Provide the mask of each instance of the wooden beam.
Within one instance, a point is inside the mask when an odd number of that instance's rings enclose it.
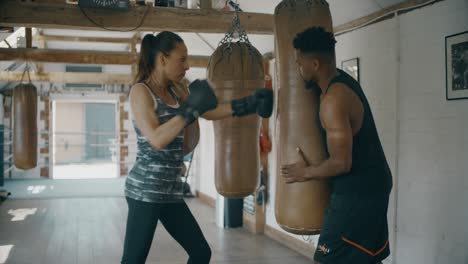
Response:
[[[140,36],[140,32],[136,32],[132,38],[132,40],[130,44],[129,45],[129,52],[136,54],[137,52],[137,48],[136,48],[138,41],[139,43]],[[137,63],[133,63],[131,67],[131,70],[132,76],[136,76],[137,74],[138,67]]]
[[[32,30],[29,26],[28,28],[25,28],[26,45],[27,48],[32,48]]]
[[[399,11],[397,10],[405,9],[431,2],[431,0],[411,0],[396,4],[363,17],[356,19],[344,24],[334,27],[335,34],[338,34],[363,26],[373,22],[372,21],[376,22],[380,21],[379,18],[384,19],[385,14],[391,16],[395,15],[393,13]],[[444,1],[440,0],[438,1]]]
[[[47,48],[47,43],[44,39],[40,39],[39,42],[39,49],[42,49],[43,50]],[[44,71],[44,63],[39,63],[38,66],[38,71],[39,73],[43,73]]]
[[[30,72],[31,81],[42,82],[65,83],[73,83],[104,84],[129,84],[133,82],[133,77],[129,74],[118,74],[96,73],[86,73],[64,72],[48,72],[46,73]],[[23,73],[21,72],[16,72],[0,71],[0,81],[7,82],[17,82],[21,80]]]
[[[126,52],[115,52],[93,51],[85,51],[53,50],[29,49],[0,49],[0,61],[28,61],[41,62],[64,63],[91,64],[106,64],[129,65],[137,61],[137,55]]]
[[[34,2],[44,4],[42,3],[55,4],[61,4],[65,3],[70,4],[78,4],[78,0],[34,0]]]
[[[131,39],[130,45],[129,47],[129,51],[133,53],[136,53],[137,51],[137,44],[141,42],[140,32],[136,32]]]
[[[90,51],[51,50],[31,49],[14,49],[0,48],[0,61],[28,61],[39,62],[62,63],[87,64],[104,64],[127,65],[132,65],[137,63],[138,55],[137,53],[123,52]],[[199,68],[206,68],[210,58],[206,56],[189,56],[189,63],[190,67]]]
[[[40,40],[47,41],[56,41],[77,42],[97,42],[110,43],[127,44],[131,43],[135,39],[131,38],[117,38],[95,37],[88,37],[66,36],[62,36],[42,35],[41,35],[34,36],[35,41],[36,40],[42,41]]]
[[[0,5],[0,26],[21,26],[43,28],[56,28],[101,30],[105,27],[117,30],[130,30],[138,26],[140,22],[144,17],[142,24],[137,30],[142,31],[159,31],[166,30],[179,32],[225,33],[231,25],[235,12],[209,9],[183,9],[152,7],[147,6],[139,7],[132,7],[128,12],[96,9],[83,9],[84,13],[96,23],[94,23],[85,17],[79,7],[74,5],[25,2],[14,0],[1,0]],[[243,12],[239,14],[241,22],[248,33],[253,34],[273,34],[273,15]]]

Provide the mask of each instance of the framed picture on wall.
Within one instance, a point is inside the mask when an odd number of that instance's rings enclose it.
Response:
[[[353,58],[353,59],[342,61],[341,66],[343,71],[344,71],[357,80],[357,82],[360,82],[360,77],[359,62],[359,58]]]
[[[446,55],[446,92],[447,100],[468,99],[468,31],[466,31],[461,33],[445,37]]]

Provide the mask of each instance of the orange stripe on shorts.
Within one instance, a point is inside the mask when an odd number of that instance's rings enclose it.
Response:
[[[347,243],[348,243],[353,246],[361,250],[374,257],[380,254],[388,245],[389,241],[387,240],[385,244],[381,249],[376,252],[375,253],[356,243],[350,240],[345,238],[346,237],[342,237],[342,240]]]

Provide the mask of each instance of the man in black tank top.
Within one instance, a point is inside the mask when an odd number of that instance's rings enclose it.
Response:
[[[306,84],[306,88],[320,95],[318,126],[321,131],[328,158],[319,165],[310,166],[300,163],[282,166],[281,173],[287,183],[301,182],[311,180],[329,180],[332,188],[331,200],[325,218],[314,259],[316,263],[331,264],[374,264],[379,263],[390,255],[388,235],[387,213],[389,197],[392,186],[392,177],[377,131],[369,104],[359,83],[343,71],[336,69],[334,36],[320,27],[315,27],[298,34],[294,41],[298,65]]]

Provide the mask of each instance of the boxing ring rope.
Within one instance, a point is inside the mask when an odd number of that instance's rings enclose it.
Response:
[[[37,145],[41,148],[47,148],[51,146],[55,149],[62,148],[61,151],[66,151],[70,149],[83,149],[83,152],[86,148],[98,151],[101,149],[106,149],[109,151],[101,155],[93,155],[94,158],[116,158],[122,155],[120,148],[125,147],[129,148],[134,147],[135,151],[125,151],[125,155],[129,157],[137,154],[136,149],[137,139],[127,138],[123,139],[124,143],[120,143],[122,140],[121,136],[127,136],[131,133],[123,131],[122,132],[90,131],[69,131],[65,132],[57,131],[51,134],[47,131],[41,131],[40,135],[50,135],[49,142],[53,137],[54,139],[52,143],[48,142]],[[81,141],[86,141],[85,136],[111,136],[107,139],[109,143],[101,142],[92,143],[80,142]],[[116,164],[133,164],[135,161],[117,161]],[[65,136],[68,138],[61,138],[61,136]],[[81,139],[77,139],[77,137],[84,137]],[[75,141],[71,143],[67,143],[70,141]]]
[[[38,142],[37,146],[38,158],[35,169],[47,167],[50,171],[56,166],[90,166],[111,165],[115,167],[119,176],[123,165],[128,171],[135,162],[137,157],[137,135],[132,131],[60,131],[39,130],[38,133]],[[4,134],[0,138],[0,143],[3,147],[2,155],[0,182],[0,196],[7,198],[11,193],[3,189],[4,180],[12,179],[15,175],[16,166],[14,165],[13,142],[13,130],[0,124],[0,133]],[[184,159],[187,169],[183,178],[186,183],[189,175],[190,168],[192,164],[190,159]],[[42,149],[49,149],[44,153]]]
[[[133,148],[135,150],[130,150],[124,151],[126,157],[136,157],[137,153],[137,138],[132,138],[132,137],[124,139],[124,143],[120,143],[122,134],[127,136],[133,133],[125,132],[112,132],[92,131],[62,132],[58,131],[51,134],[47,131],[42,130],[38,133],[38,137],[45,135],[49,135],[50,139],[45,139],[45,142],[38,144],[38,149],[51,147],[54,148],[67,148],[64,151],[71,149],[76,149],[83,148],[83,152],[85,148],[96,149],[106,149],[109,151],[102,155],[95,155],[92,157],[97,158],[115,157],[122,155],[121,147]],[[3,170],[3,175],[6,175],[14,169],[14,166],[12,150],[13,141],[9,138],[12,134],[11,129],[5,127],[3,131],[0,127],[0,133],[5,133],[3,143],[0,143],[4,148],[3,155],[3,165],[10,165]],[[71,137],[75,137],[86,136],[86,135],[99,136],[116,136],[109,139],[112,142],[106,143],[88,143],[84,142],[74,143],[67,143]],[[122,164],[133,164],[135,160],[130,160],[126,161],[117,161],[111,163]],[[36,166],[48,166],[51,164],[38,162]],[[44,157],[51,156],[51,154],[40,153],[40,157]],[[67,139],[60,138],[60,136],[64,135],[68,137]],[[55,143],[49,142],[54,138]],[[61,164],[69,164],[67,161]],[[66,142],[56,142],[63,140]],[[85,141],[84,137],[82,140]]]

